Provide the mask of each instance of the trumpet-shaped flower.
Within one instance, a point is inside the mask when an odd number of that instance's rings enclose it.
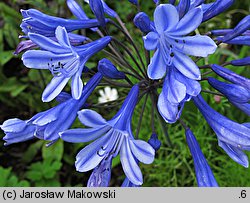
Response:
[[[217,187],[218,185],[213,174],[211,169],[205,157],[202,152],[198,143],[195,137],[190,129],[186,129],[186,140],[190,151],[194,161],[194,165],[196,174],[197,183],[199,187]]]
[[[29,34],[27,33],[35,33],[40,34],[44,36],[52,37],[55,36],[55,31],[58,26],[66,27],[64,28],[69,32],[79,29],[83,29],[95,27],[99,26],[99,24],[98,20],[94,19],[80,19],[76,20],[66,19],[61,18],[47,15],[35,9],[30,9],[28,10],[21,10],[21,13],[24,19],[23,19],[20,27],[21,27],[23,32],[27,35]]]
[[[219,144],[232,159],[238,163],[246,167],[248,166],[248,160],[244,154],[245,153],[241,150],[250,150],[250,129],[247,125],[239,124],[223,116],[211,108],[204,100],[201,95],[192,98],[195,104],[203,115],[206,120],[216,134],[219,141]]]
[[[162,4],[156,7],[154,14],[154,22],[156,31],[152,31],[147,34],[144,38],[144,45],[147,50],[156,50],[154,54],[148,67],[148,74],[149,78],[154,79],[159,79],[163,77],[166,73],[167,67],[172,65],[176,67],[182,74],[191,79],[199,80],[201,78],[199,69],[197,66],[187,55],[198,56],[205,57],[215,52],[217,46],[212,39],[206,36],[197,35],[195,36],[184,36],[192,32],[199,26],[202,21],[203,13],[201,8],[197,7],[190,10],[184,15],[182,19],[179,18],[179,14],[177,10],[173,5],[169,4]]]
[[[111,38],[109,37],[104,37],[100,39],[90,43],[81,46],[73,47],[70,43],[69,38],[67,32],[65,28],[59,26],[56,30],[55,33],[58,43],[48,38],[38,34],[29,33],[29,38],[40,47],[44,50],[30,50],[24,53],[22,57],[23,62],[26,67],[31,68],[42,69],[46,69],[50,70],[54,77],[45,89],[42,96],[42,101],[47,102],[53,100],[63,89],[71,77],[72,78],[71,87],[71,91],[73,99],[79,99],[81,96],[83,85],[81,78],[81,75],[85,66],[84,66],[88,59],[93,55],[104,48],[110,42]]]
[[[155,150],[149,144],[144,141],[134,139],[131,128],[131,121],[133,112],[136,104],[139,91],[138,85],[134,85],[117,114],[111,120],[107,121],[100,115],[94,111],[90,110],[83,110],[78,113],[78,117],[82,123],[91,128],[81,129],[72,129],[61,133],[61,138],[66,141],[75,143],[82,142],[88,142],[94,140],[96,140],[88,145],[77,154],[75,163],[77,171],[84,172],[94,169],[90,182],[92,186],[100,186],[107,182],[110,176],[110,175],[103,176],[103,170],[99,170],[98,168],[109,168],[111,159],[120,153],[121,163],[126,176],[134,184],[141,185],[143,181],[142,174],[136,160],[148,164],[153,163]],[[98,178],[92,178],[94,177],[100,177]]]
[[[40,139],[51,141],[56,141],[59,137],[59,133],[69,128],[72,124],[77,116],[77,113],[81,107],[82,107],[89,96],[103,77],[100,73],[98,73],[92,77],[85,87],[83,91],[82,96],[79,100],[76,100],[69,95],[65,93],[63,95],[64,98],[60,104],[46,111],[38,113],[30,119],[24,121],[16,118],[5,121],[0,127],[5,133],[5,137],[3,139],[7,142],[4,144],[8,145],[14,143],[25,141],[36,137]]]

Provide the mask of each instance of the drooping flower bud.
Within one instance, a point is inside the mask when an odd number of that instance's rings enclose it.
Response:
[[[95,15],[98,21],[103,28],[106,24],[104,13],[104,11],[103,4],[101,0],[89,0],[89,4],[92,11]]]
[[[231,63],[232,65],[237,66],[245,66],[250,65],[250,55],[249,57],[241,58],[243,59],[232,60]]]

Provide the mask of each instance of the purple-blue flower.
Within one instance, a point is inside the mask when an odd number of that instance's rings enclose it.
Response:
[[[197,183],[199,187],[217,187],[218,185],[210,167],[205,157],[202,152],[198,143],[195,137],[190,129],[186,129],[186,133],[185,131],[186,136],[186,140],[190,151],[194,161],[194,165],[195,169]]]
[[[228,155],[235,161],[245,167],[248,167],[248,159],[243,150],[250,150],[250,130],[249,126],[246,126],[242,124],[239,124],[225,117],[214,110],[205,102],[201,95],[192,98],[195,104],[213,130],[216,134],[218,139],[219,146],[223,148]]]
[[[177,10],[173,5],[169,4],[162,4],[156,7],[154,14],[154,22],[156,30],[148,33],[144,38],[144,45],[147,50],[156,50],[154,54],[148,67],[148,74],[149,78],[154,79],[159,79],[163,77],[166,73],[168,66],[172,65],[176,67],[182,74],[191,79],[199,80],[201,76],[198,66],[186,55],[198,56],[205,57],[215,52],[217,46],[212,39],[206,36],[197,35],[195,36],[185,36],[196,29],[202,21],[203,14],[201,8],[198,7],[190,10],[180,21],[179,14]]]
[[[81,78],[81,76],[84,66],[87,61],[91,56],[104,48],[110,42],[111,38],[107,36],[100,39],[84,45],[73,47],[70,43],[69,38],[67,32],[65,28],[59,26],[56,30],[55,34],[57,42],[50,39],[39,34],[30,33],[29,38],[43,50],[30,50],[24,53],[22,57],[23,62],[26,67],[31,68],[42,69],[46,69],[50,70],[54,77],[45,89],[42,96],[42,101],[47,102],[53,100],[63,89],[70,79],[72,78],[71,87],[71,91],[73,99],[79,99],[81,96],[83,85]]]
[[[147,33],[154,30],[155,29],[153,23],[150,19],[148,15],[147,14],[143,12],[140,12],[135,16],[133,21],[137,28],[139,28],[143,33]]]
[[[101,26],[104,27],[106,24],[105,16],[104,15],[104,10],[102,0],[89,0],[89,4],[92,11],[95,15]]]
[[[0,127],[5,133],[3,140],[6,141],[5,145],[14,144],[12,143],[22,142],[36,137],[40,139],[51,141],[56,141],[59,137],[59,132],[66,130],[71,126],[77,116],[77,112],[81,109],[87,99],[103,77],[101,73],[96,73],[85,86],[80,99],[76,100],[66,93],[62,93],[62,98],[59,94],[60,100],[63,102],[56,106],[46,111],[38,113],[28,120],[21,120],[16,118],[7,120],[3,123]]]
[[[166,122],[170,123],[174,123],[180,116],[185,103],[185,102],[190,100],[192,96],[196,96],[200,93],[201,89],[201,87],[198,81],[189,78],[185,76],[173,66],[169,66],[168,69],[169,69],[163,85],[162,91],[160,95],[159,96],[157,105],[159,112]]]
[[[90,128],[82,129],[72,129],[61,133],[61,138],[66,141],[75,143],[82,142],[88,142],[94,140],[91,144],[88,145],[77,154],[75,163],[77,171],[84,172],[94,169],[95,174],[90,177],[100,177],[97,182],[92,182],[97,179],[91,179],[91,186],[98,186],[103,185],[104,181],[106,184],[111,175],[101,176],[100,171],[95,167],[104,167],[108,166],[111,159],[120,153],[120,158],[122,166],[126,176],[133,184],[140,185],[142,184],[143,180],[141,171],[137,163],[137,160],[146,164],[153,163],[155,150],[147,143],[141,140],[135,140],[131,128],[131,121],[133,112],[137,101],[139,90],[139,85],[134,85],[124,102],[121,108],[118,112],[111,120],[107,121],[99,114],[91,110],[83,110],[78,113],[78,117],[83,124]]]

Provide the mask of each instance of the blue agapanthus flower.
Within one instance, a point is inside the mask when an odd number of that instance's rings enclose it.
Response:
[[[30,9],[28,10],[21,10],[21,11],[23,18],[21,26],[23,32],[27,35],[30,33],[35,33],[50,37],[55,36],[55,31],[58,26],[66,27],[64,28],[69,32],[79,29],[82,29],[95,27],[99,26],[99,23],[97,19],[88,19],[82,20],[84,19],[77,20],[65,19],[57,17],[47,15],[35,9]]]
[[[197,36],[184,36],[192,32],[199,26],[202,21],[203,14],[201,8],[195,8],[191,10],[180,20],[179,15],[177,9],[173,5],[167,4],[160,4],[156,9],[154,13],[154,22],[156,30],[148,33],[144,38],[144,45],[147,50],[156,50],[149,66],[148,67],[148,76],[152,79],[159,79],[163,77],[166,73],[167,67],[172,65],[184,75],[188,78],[198,80],[201,78],[199,69],[197,66],[187,55],[205,57],[215,52],[217,46],[213,40],[207,36],[195,35]]]
[[[217,136],[218,144],[234,161],[245,167],[249,165],[248,158],[244,151],[250,151],[250,123],[238,123],[222,115],[209,106],[200,94],[205,93],[215,95],[217,105],[221,96],[225,96],[229,102],[250,116],[250,80],[224,67],[231,65],[232,70],[236,66],[245,66],[250,65],[249,56],[230,61],[226,56],[220,59],[220,64],[207,64],[212,60],[199,60],[212,54],[216,55],[216,46],[222,43],[241,45],[250,45],[250,19],[249,14],[244,18],[233,28],[208,31],[205,35],[200,35],[205,29],[197,30],[202,23],[222,13],[232,5],[235,0],[218,0],[208,3],[204,0],[169,0],[167,5],[157,0],[149,1],[155,8],[153,20],[146,13],[141,11],[143,1],[131,0],[125,1],[135,12],[133,23],[143,34],[144,48],[143,50],[135,37],[137,30],[131,34],[123,21],[116,12],[107,5],[104,0],[84,0],[92,11],[97,19],[90,19],[76,0],[66,0],[68,8],[77,19],[66,19],[47,15],[35,9],[21,10],[23,18],[21,26],[25,36],[19,36],[23,39],[16,48],[15,55],[25,51],[22,57],[24,65],[29,68],[46,70],[48,74],[45,78],[41,70],[40,75],[43,84],[51,72],[53,78],[42,93],[42,102],[49,102],[55,99],[60,103],[49,109],[36,114],[28,120],[23,120],[16,118],[6,120],[0,127],[5,133],[3,139],[7,145],[36,138],[48,141],[47,147],[55,143],[59,139],[73,143],[85,143],[84,148],[77,154],[75,164],[76,170],[80,172],[92,171],[87,183],[87,187],[105,187],[110,185],[112,167],[112,163],[115,157],[119,158],[124,172],[122,187],[140,187],[143,182],[143,177],[140,167],[140,163],[149,164],[153,162],[156,154],[162,146],[171,149],[172,143],[165,124],[179,122],[185,130],[187,144],[193,158],[196,177],[198,186],[205,187],[213,187],[218,185],[210,167],[194,135],[181,118],[185,103],[192,100],[196,106]],[[96,89],[105,94],[105,101],[101,103],[95,103],[97,99],[89,96]],[[109,112],[115,110],[117,106],[122,106],[112,119],[107,120],[97,112]],[[117,89],[116,99],[111,95],[98,89],[109,86]],[[90,57],[100,51],[104,55],[100,61],[86,63]],[[85,128],[70,129],[77,116]],[[71,94],[62,91],[70,81]],[[150,125],[145,124],[145,112],[148,112]],[[203,89],[203,82],[217,90]],[[145,135],[141,133],[141,128],[147,126]],[[136,110],[140,110],[139,116],[133,117]],[[84,87],[82,78],[89,81]],[[166,143],[160,139],[166,135]],[[82,29],[92,29],[92,33]],[[160,132],[158,125],[162,128]]]
[[[235,161],[245,167],[248,167],[248,160],[247,155],[242,151],[245,150],[250,151],[250,130],[249,126],[243,124],[239,124],[225,117],[214,110],[205,102],[201,95],[193,98],[195,104],[213,130],[216,134],[218,139],[219,146],[224,149],[227,154]]]
[[[68,94],[64,93],[58,97],[61,103],[54,107],[46,111],[38,113],[28,120],[22,120],[17,118],[6,120],[0,127],[4,131],[5,135],[2,139],[6,141],[5,145],[14,144],[12,143],[22,142],[30,139],[37,138],[50,141],[56,141],[59,137],[59,133],[69,128],[72,124],[77,116],[77,112],[81,109],[84,104],[89,96],[98,84],[102,78],[102,73],[98,73],[94,76],[93,76],[84,88],[81,98],[77,100],[73,98]]]
[[[119,154],[121,162],[124,172],[127,177],[133,184],[140,185],[143,183],[142,173],[137,163],[137,159],[141,162],[148,164],[153,163],[155,150],[147,143],[141,140],[135,140],[131,128],[131,121],[133,112],[137,101],[139,90],[138,84],[131,88],[131,90],[118,113],[111,120],[107,121],[99,114],[91,110],[83,110],[78,113],[78,117],[82,123],[91,128],[81,129],[72,129],[61,133],[61,138],[66,141],[75,143],[82,142],[88,142],[94,140],[96,140],[88,145],[77,154],[75,163],[77,171],[84,172],[94,169],[90,182],[92,186],[99,186],[109,182],[110,175],[103,176],[96,174],[102,172],[99,168],[110,166],[111,159]]]
[[[56,29],[55,34],[57,42],[50,39],[39,34],[30,33],[29,38],[40,47],[43,49],[41,50],[30,50],[24,53],[22,57],[23,62],[26,67],[31,68],[42,69],[46,69],[50,70],[54,77],[45,89],[42,96],[42,101],[47,102],[53,100],[63,89],[70,79],[72,78],[71,87],[72,85],[71,91],[73,99],[79,99],[81,96],[83,85],[81,77],[85,64],[90,57],[107,46],[111,39],[111,38],[107,36],[93,42],[83,45],[74,47],[70,43],[68,35],[66,29],[60,26]]]

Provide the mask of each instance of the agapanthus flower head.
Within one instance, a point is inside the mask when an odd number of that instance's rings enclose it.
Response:
[[[147,164],[152,163],[154,156],[154,149],[149,144],[144,141],[134,139],[131,128],[131,121],[133,112],[136,104],[139,91],[138,85],[135,85],[131,90],[118,113],[111,120],[107,121],[100,115],[94,111],[90,110],[81,110],[78,117],[82,123],[91,128],[81,129],[76,129],[68,130],[62,133],[61,134],[61,138],[66,141],[75,143],[78,142],[88,142],[94,140],[96,140],[88,145],[78,153],[75,164],[77,171],[84,172],[94,169],[95,173],[95,177],[101,177],[96,173],[101,170],[93,168],[105,166],[107,164],[110,157],[112,158],[120,154],[121,163],[125,174],[132,183],[137,185],[141,185],[143,181],[142,178],[142,174],[136,160]],[[107,178],[104,178],[98,182],[93,183],[91,180],[92,185],[97,186],[101,186],[103,181],[106,182]]]
[[[24,19],[23,20],[21,26],[23,32],[27,35],[30,33],[35,33],[40,34],[44,36],[52,37],[55,36],[55,31],[58,26],[66,27],[64,28],[69,32],[79,29],[82,29],[95,27],[99,26],[99,24],[98,20],[94,19],[81,19],[77,20],[65,19],[57,17],[47,15],[35,9],[31,9],[27,10],[21,10]]]
[[[56,28],[55,34],[57,42],[50,39],[39,34],[30,33],[29,38],[40,47],[44,50],[31,50],[24,53],[22,57],[23,62],[26,67],[31,68],[42,69],[46,69],[50,70],[54,77],[45,89],[42,96],[42,101],[47,102],[53,100],[63,89],[71,77],[72,79],[71,86],[71,91],[73,99],[79,99],[81,96],[83,85],[81,78],[81,75],[85,66],[84,66],[87,61],[91,56],[104,48],[110,42],[111,38],[107,36],[100,39],[84,45],[73,47],[70,42],[67,32],[65,28],[60,26]]]
[[[185,131],[186,136],[186,140],[190,151],[194,161],[195,172],[196,174],[197,183],[199,187],[217,187],[218,185],[210,167],[205,157],[202,152],[198,143],[195,137],[190,129],[186,129],[186,133]]]
[[[219,144],[232,159],[238,163],[246,167],[248,166],[248,159],[245,157],[248,157],[244,154],[243,150],[250,150],[250,128],[242,124],[239,124],[225,117],[214,110],[205,102],[201,95],[192,98],[195,104],[213,130],[216,134],[219,142]]]
[[[154,79],[159,79],[163,77],[166,73],[167,67],[172,65],[176,67],[182,74],[191,79],[199,80],[201,76],[198,66],[186,55],[198,56],[205,57],[215,52],[217,46],[212,39],[206,36],[197,35],[195,36],[185,36],[196,29],[202,21],[203,14],[201,8],[197,7],[188,11],[183,17],[182,19],[179,18],[179,14],[177,10],[173,5],[169,4],[162,4],[156,7],[154,14],[154,22],[156,30],[148,33],[144,38],[144,45],[147,50],[156,50],[149,66],[148,67],[148,74],[149,78]]]
[[[5,137],[3,138],[6,142],[6,145],[25,141],[30,139],[37,138],[50,141],[56,141],[59,137],[59,133],[69,128],[72,124],[77,116],[77,113],[82,107],[89,96],[103,77],[101,73],[98,73],[92,77],[85,87],[82,94],[81,98],[78,100],[76,100],[66,93],[63,93],[61,100],[62,102],[56,106],[46,111],[38,113],[28,120],[21,120],[16,118],[5,121],[0,127],[5,133]]]

